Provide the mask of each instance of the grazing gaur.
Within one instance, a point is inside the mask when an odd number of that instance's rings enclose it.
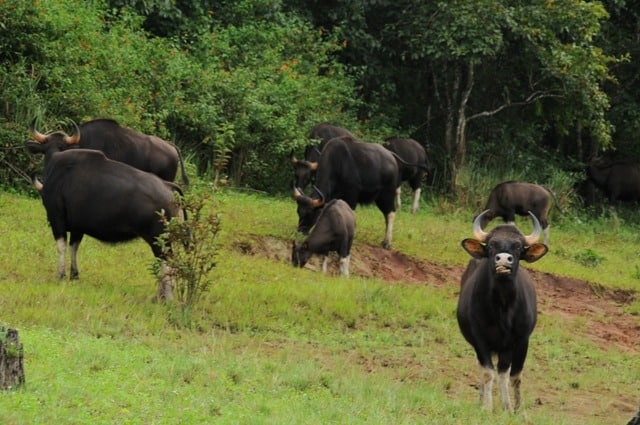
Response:
[[[506,181],[495,186],[492,190],[488,199],[484,209],[489,211],[483,215],[481,226],[483,228],[492,220],[496,217],[500,217],[507,223],[514,223],[516,214],[522,216],[527,216],[530,211],[537,217],[544,231],[544,243],[547,244],[549,239],[549,229],[548,216],[551,205],[551,197],[554,197],[554,205],[560,210],[555,199],[555,195],[549,190],[542,186],[531,183],[515,181]]]
[[[611,204],[615,206],[622,201],[640,201],[640,164],[625,162],[617,162],[606,165],[599,165],[596,161],[592,161],[587,168],[587,176],[605,195]]]
[[[470,238],[462,240],[462,246],[472,257],[461,279],[461,288],[457,310],[457,320],[463,336],[474,348],[481,370],[480,395],[482,406],[487,409],[493,409],[492,392],[494,369],[492,355],[497,354],[498,381],[503,409],[510,411],[517,410],[521,404],[521,375],[527,354],[530,336],[536,324],[537,314],[536,292],[531,278],[525,269],[519,267],[520,261],[533,262],[543,257],[548,251],[547,246],[538,242],[541,232],[541,226],[535,215],[530,212],[534,229],[530,235],[524,236],[514,224],[501,224],[487,234],[481,227],[486,210],[473,221],[473,232],[475,239]],[[509,394],[509,380],[514,389],[515,401],[513,406]]]
[[[423,178],[429,166],[426,153],[424,147],[414,139],[388,138],[383,145],[395,155],[398,162],[401,182],[407,181],[413,192],[413,198],[411,212],[415,214],[419,206],[421,190],[420,186]],[[398,186],[396,193],[396,208],[399,209],[401,205],[401,186]]]
[[[51,143],[58,145],[58,150],[63,150],[76,148],[98,150],[103,152],[109,159],[126,163],[138,169],[152,173],[167,181],[174,181],[180,166],[182,182],[188,186],[188,180],[179,148],[173,144],[158,137],[141,133],[129,128],[120,126],[114,119],[97,119],[83,123],[72,137],[63,138],[67,135],[62,132],[55,132],[44,135],[35,129],[35,119],[31,123],[30,130],[36,142],[43,144]]]
[[[164,232],[164,221],[180,215],[181,210],[173,193],[182,193],[180,188],[175,184],[121,162],[110,160],[101,151],[82,149],[60,150],[59,144],[28,141],[24,143],[31,153],[45,154],[43,184],[34,179],[34,186],[39,190],[59,253],[58,278],[65,278],[65,256],[67,245],[67,233],[70,233],[69,243],[71,250],[71,279],[78,279],[77,253],[84,234],[105,242],[112,243],[127,241],[141,236],[149,245],[155,257],[163,259],[163,254],[155,239]],[[167,265],[163,265],[163,275],[157,292],[161,299],[171,299],[173,286]],[[73,137],[64,134],[54,136],[65,140]]]
[[[329,252],[337,252],[339,257],[339,265],[340,275],[349,276],[350,252],[355,230],[355,214],[349,205],[341,199],[335,199],[326,203],[322,209],[315,225],[311,230],[307,238],[302,243],[294,241],[292,251],[292,265],[299,267],[303,267],[314,253],[323,256],[322,272],[326,274]]]
[[[357,138],[347,129],[327,123],[321,123],[314,126],[309,136],[313,143],[305,147],[304,160],[297,160],[292,149],[290,156],[290,161],[294,169],[296,183],[295,184],[298,188],[305,189],[310,182],[314,181],[316,169],[313,164],[317,164],[318,159],[322,150],[328,141],[336,137],[350,137],[357,141]]]
[[[317,178],[313,193],[310,197],[302,194],[301,190],[294,190],[293,194],[298,206],[297,210],[299,218],[298,230],[305,233],[314,225],[323,205],[333,199],[343,199],[354,211],[358,204],[368,204],[375,203],[385,218],[386,229],[383,247],[387,249],[391,248],[393,223],[395,215],[395,191],[399,183],[399,176],[397,162],[391,153],[380,144],[359,142],[349,137],[341,137],[330,140],[325,146],[317,163]]]

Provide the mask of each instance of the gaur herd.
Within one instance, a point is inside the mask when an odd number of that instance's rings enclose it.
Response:
[[[99,119],[75,125],[71,136],[61,131],[43,134],[36,130],[34,121],[29,129],[34,139],[24,142],[29,152],[45,155],[41,181],[34,176],[33,185],[40,192],[59,255],[57,277],[65,277],[65,255],[68,242],[71,252],[71,279],[78,279],[77,251],[85,233],[101,241],[114,243],[140,237],[148,243],[155,257],[164,257],[155,239],[164,231],[164,221],[178,216],[188,220],[173,194],[183,190],[173,181],[179,171],[184,185],[188,184],[180,149],[167,141],[123,127],[113,120]],[[462,276],[457,315],[460,331],[475,351],[481,370],[480,390],[482,406],[491,410],[494,373],[493,356],[497,356],[497,378],[503,410],[514,411],[521,405],[520,384],[530,336],[536,324],[536,291],[527,271],[519,266],[520,261],[534,262],[546,255],[549,236],[548,215],[554,194],[544,187],[526,182],[507,181],[499,184],[490,192],[484,211],[473,219],[473,237],[462,241],[462,248],[472,256]],[[337,252],[339,259],[339,274],[348,277],[351,249],[356,229],[356,205],[374,203],[383,214],[386,227],[382,244],[385,249],[391,248],[394,219],[400,204],[400,185],[407,181],[413,192],[411,212],[417,212],[420,198],[420,185],[429,167],[425,148],[414,139],[390,138],[383,143],[363,142],[348,130],[323,122],[312,129],[303,159],[297,159],[292,150],[289,159],[294,171],[293,197],[297,203],[298,231],[308,236],[301,241],[293,241],[291,263],[303,268],[313,254],[324,256],[322,271],[327,273],[329,252]],[[593,183],[603,190],[611,202],[640,198],[640,184],[627,184],[632,177],[640,182],[640,168],[627,164],[602,165],[591,163],[587,172]],[[173,297],[170,272],[164,266],[165,275],[159,280],[158,297],[169,300]],[[526,236],[515,226],[515,215],[529,216],[533,224],[533,232]],[[495,216],[505,221],[487,233],[484,229]],[[509,385],[514,389],[515,401],[511,403]],[[544,232],[544,243],[538,242]]]

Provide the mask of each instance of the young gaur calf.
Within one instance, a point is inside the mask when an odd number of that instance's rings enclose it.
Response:
[[[328,256],[329,252],[337,252],[339,256],[339,265],[340,275],[349,276],[350,251],[355,231],[355,214],[348,204],[340,199],[334,199],[326,204],[322,210],[315,225],[306,239],[302,243],[294,241],[292,251],[292,265],[299,267],[303,267],[312,255],[316,254],[324,256],[322,267],[323,274],[327,272]]]
[[[537,312],[536,293],[532,280],[526,270],[518,268],[520,260],[531,262],[537,261],[547,253],[547,246],[538,242],[542,229],[535,215],[530,212],[534,227],[532,234],[526,237],[513,224],[501,224],[487,234],[480,226],[486,211],[474,219],[473,230],[475,239],[468,238],[462,241],[462,247],[473,257],[463,274],[457,312],[458,324],[465,339],[473,346],[481,368],[480,398],[483,408],[493,409],[492,392],[494,369],[492,356],[497,354],[498,379],[503,409],[509,411],[517,410],[521,403],[520,387],[522,370],[527,355],[529,338],[536,324]],[[512,405],[509,395],[509,380],[514,389],[515,405]]]

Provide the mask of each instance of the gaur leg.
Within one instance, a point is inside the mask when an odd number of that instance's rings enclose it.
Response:
[[[84,234],[71,233],[70,237],[71,259],[71,272],[70,279],[74,280],[79,278],[79,271],[77,263],[77,255],[79,248],[81,242]]]
[[[502,407],[504,411],[513,412],[513,408],[511,403],[509,391],[509,370],[502,372],[498,372],[498,382],[500,391]]]
[[[344,276],[349,276],[350,257],[350,251],[353,239],[354,238],[347,237],[343,239],[338,250],[339,262],[339,266],[340,274]]]
[[[174,270],[169,266],[165,260],[162,260],[161,271],[161,276],[159,281],[158,290],[157,296],[159,300],[169,301],[173,300],[174,276]]]
[[[383,248],[387,249],[391,248],[392,239],[393,227],[395,216],[395,204],[394,193],[385,192],[376,200],[376,204],[378,208],[383,214],[385,218],[385,222],[386,228],[385,233],[385,237],[382,244]]]
[[[340,274],[343,276],[348,277],[349,275],[350,256],[349,255],[345,257],[341,257],[339,260],[339,264]]]
[[[327,273],[328,267],[329,257],[328,255],[324,255],[323,257],[322,266],[322,273],[325,274]]]
[[[494,375],[494,369],[490,351],[476,340],[473,345],[476,353],[480,368],[480,399],[483,410],[493,410],[493,401],[492,394]]]
[[[424,173],[419,170],[408,182],[413,192],[413,198],[411,211],[413,215],[416,213],[419,207],[419,204],[421,192],[421,186],[420,188],[421,183]]]
[[[504,222],[508,224],[512,224],[515,225],[515,213],[513,212],[507,212],[509,213],[505,213],[502,217]]]
[[[390,249],[392,240],[393,226],[395,218],[395,212],[391,211],[385,217],[386,229],[385,236],[384,240],[382,244],[383,248]]]
[[[155,242],[155,237],[160,234],[151,234],[153,235],[142,237],[150,246],[155,257],[161,260],[161,264],[160,277],[158,283],[157,295],[157,300],[165,301],[169,301],[173,300],[173,294],[175,270],[169,266],[161,249]]]
[[[482,408],[489,411],[493,409],[493,403],[492,394],[494,375],[494,370],[492,366],[486,366],[480,365],[480,399]]]
[[[67,246],[66,235],[58,238],[56,240],[57,249],[59,258],[58,261],[58,278],[62,279],[66,276],[65,267],[65,255]]]
[[[498,380],[501,398],[502,407],[504,411],[513,412],[513,408],[510,397],[509,386],[509,376],[511,364],[513,356],[511,351],[499,353],[498,360]]]
[[[528,350],[528,338],[524,340],[524,341],[517,345],[514,351],[510,374],[511,380],[514,390],[514,411],[517,411],[521,405],[521,392],[520,388],[521,380],[521,375]]]
[[[514,393],[514,407],[513,405],[514,411],[520,410],[519,409],[521,405],[521,392],[520,388],[521,380],[521,373],[518,373],[518,374],[510,376],[511,385],[512,385]]]
[[[413,194],[413,200],[411,212],[414,214],[416,213],[419,207],[419,203],[421,194],[421,189],[422,188],[418,187],[414,189]]]
[[[398,187],[395,192],[395,204],[396,210],[399,210],[401,207],[401,186],[398,186]]]

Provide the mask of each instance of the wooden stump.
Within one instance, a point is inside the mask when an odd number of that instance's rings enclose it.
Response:
[[[24,385],[25,381],[23,362],[23,347],[19,340],[18,331],[13,329],[7,330],[5,336],[5,329],[0,327],[0,389],[15,389]]]

